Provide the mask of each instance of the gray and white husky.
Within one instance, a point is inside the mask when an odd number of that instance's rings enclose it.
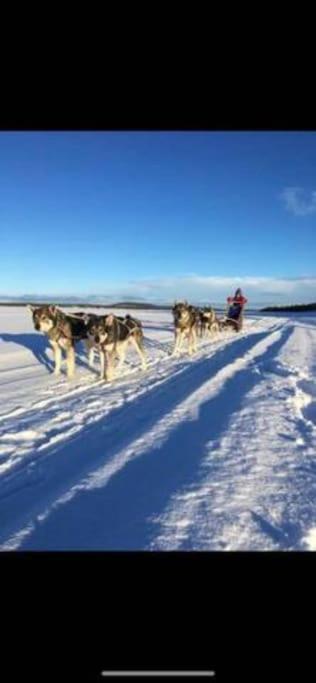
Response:
[[[183,343],[186,338],[188,339],[188,351],[190,355],[197,350],[196,342],[199,319],[199,312],[194,306],[190,305],[186,302],[179,302],[174,304],[172,311],[174,320],[175,338],[175,343],[172,355],[176,355],[181,350]]]
[[[28,308],[31,312],[35,329],[42,332],[48,336],[49,341],[53,348],[54,354],[55,370],[54,368],[55,375],[59,375],[61,370],[62,356],[63,351],[66,355],[67,373],[69,379],[73,378],[75,369],[75,344],[80,341],[87,339],[87,328],[84,319],[85,314],[81,312],[75,313],[74,317],[66,314],[54,305],[48,305],[36,307],[28,304]]]
[[[103,316],[89,316],[85,318],[89,349],[89,361],[91,366],[93,363],[94,351],[97,350],[100,354],[100,375],[101,379],[112,380],[115,371],[119,372],[124,362],[128,346],[133,346],[138,353],[141,359],[143,369],[146,369],[147,363],[143,343],[143,332],[141,322],[128,315],[124,318],[111,314]],[[115,361],[118,356],[120,362],[115,369]]]
[[[211,307],[205,307],[199,310],[200,334],[201,338],[207,331],[211,335],[219,331],[220,327],[220,323],[217,318],[215,310]]]

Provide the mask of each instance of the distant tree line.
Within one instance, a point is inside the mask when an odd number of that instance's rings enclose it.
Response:
[[[303,304],[295,305],[281,306],[283,305],[277,306],[272,306],[261,309],[262,312],[293,312],[316,311],[316,303],[312,303],[308,304]]]

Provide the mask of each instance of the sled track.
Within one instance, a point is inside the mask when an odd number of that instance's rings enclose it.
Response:
[[[7,468],[16,467],[21,459],[27,464],[26,454],[30,451],[41,450],[54,445],[58,437],[67,438],[70,426],[76,432],[91,422],[95,423],[109,414],[115,409],[129,403],[162,385],[171,378],[179,376],[188,368],[191,373],[201,361],[213,358],[215,353],[222,353],[232,345],[239,344],[241,340],[249,337],[251,332],[238,335],[231,334],[225,339],[205,343],[191,359],[186,353],[179,358],[170,357],[170,347],[169,354],[149,362],[147,371],[142,372],[138,365],[126,371],[117,379],[110,383],[105,383],[92,375],[85,376],[69,388],[68,380],[60,381],[53,380],[53,385],[40,393],[40,398],[28,407],[20,406],[0,416],[0,472],[4,473]],[[1,464],[5,460],[6,452],[11,458],[5,465]],[[281,325],[273,325],[271,331],[278,329]],[[252,333],[255,339],[258,333]],[[5,481],[2,475],[1,482]]]
[[[282,323],[273,323],[269,329],[253,331],[249,325],[249,331],[240,335],[231,335],[224,340],[203,345],[191,360],[187,357],[158,359],[152,363],[151,370],[132,379],[129,375],[110,385],[98,382],[94,385],[80,386],[48,398],[41,397],[28,408],[2,417],[0,443],[2,448],[9,445],[9,456],[2,471],[0,497],[0,512],[3,522],[1,526],[0,541],[2,548],[16,548],[56,509],[85,489],[102,486],[135,457],[143,454],[152,430],[154,441],[173,428],[174,411],[205,385],[213,381],[229,367],[233,375],[240,370],[238,364],[242,356],[244,364],[252,363],[256,347],[260,358],[260,343],[273,343],[287,326]],[[13,514],[18,501],[19,514]],[[19,431],[15,430],[18,415]]]

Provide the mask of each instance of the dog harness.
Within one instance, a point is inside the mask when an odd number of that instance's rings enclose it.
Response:
[[[116,351],[117,343],[119,341],[118,336],[118,331],[119,325],[123,325],[128,331],[126,338],[127,339],[131,334],[133,332],[136,330],[141,330],[141,327],[138,325],[134,325],[134,327],[130,328],[124,321],[120,320],[114,315],[113,316],[113,323],[115,323],[115,329],[113,337],[114,337],[113,342],[111,339],[103,342],[99,345],[104,348],[107,344],[112,343],[114,344],[113,352]],[[111,329],[110,325],[107,329]]]
[[[66,316],[58,308],[56,318],[57,324],[49,333],[48,331],[48,336],[51,341],[55,341],[56,343],[63,337],[71,341],[74,340],[79,339],[79,340],[83,338],[82,335],[68,335],[65,331],[62,326],[66,321]],[[75,317],[74,315],[70,317]]]

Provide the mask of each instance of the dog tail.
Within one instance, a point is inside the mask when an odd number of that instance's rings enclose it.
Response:
[[[135,325],[142,331],[142,325],[141,321],[133,317],[128,314],[125,317],[125,319],[129,321],[131,324],[131,322]]]

